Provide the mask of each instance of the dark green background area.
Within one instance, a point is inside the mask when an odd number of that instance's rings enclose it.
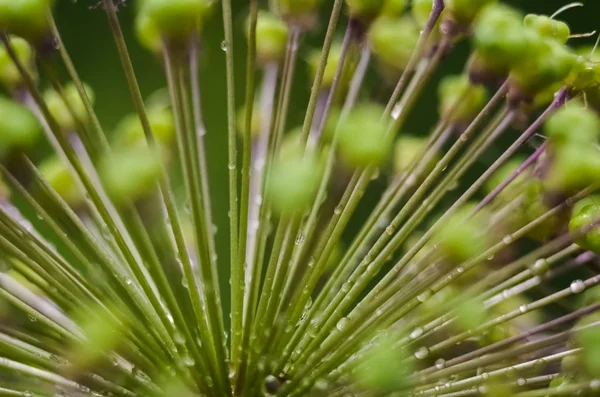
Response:
[[[96,95],[96,109],[105,128],[110,131],[121,117],[134,111],[103,10],[94,6],[98,0],[59,0],[56,12],[58,23],[67,47],[82,78],[94,88]],[[217,3],[212,17],[208,20],[203,39],[202,79],[203,109],[208,129],[207,142],[211,184],[216,223],[219,227],[217,241],[223,267],[227,262],[227,165],[225,72],[225,57],[220,45],[223,39],[221,4]],[[129,4],[119,12],[127,38],[139,82],[145,96],[164,86],[165,82],[158,60],[139,46],[134,39],[132,24],[133,4]],[[243,0],[232,0],[234,9],[236,76],[236,90],[238,106],[242,103],[245,56],[242,31],[247,10],[247,2]],[[600,28],[600,0],[586,0],[585,7],[569,10],[563,16],[569,23],[574,33],[589,32]],[[433,87],[425,93],[406,128],[412,132],[423,134],[436,118],[436,106],[435,91]],[[306,78],[306,69],[301,61],[294,87],[289,127],[293,127],[301,121],[310,85]],[[570,1],[564,0],[514,0],[509,2],[525,11],[550,14]],[[468,50],[468,44],[461,44],[451,58],[443,63],[436,77],[461,72]],[[304,40],[317,46],[321,36],[317,33],[310,35]],[[306,55],[307,45],[303,45],[302,55]],[[321,28],[325,28],[326,20],[322,19]],[[331,4],[333,0],[324,0],[323,3]],[[593,40],[581,40],[582,45]]]

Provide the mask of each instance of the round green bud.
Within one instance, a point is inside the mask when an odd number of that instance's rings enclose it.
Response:
[[[284,18],[289,19],[295,20],[302,19],[309,17],[316,13],[321,2],[321,0],[278,0],[279,11]]]
[[[382,9],[381,10],[381,14],[384,16],[393,17],[397,17],[401,15],[406,10],[408,1],[406,0],[384,0]]]
[[[345,0],[348,7],[349,13],[352,17],[360,19],[366,19],[368,20],[374,18],[378,14],[384,3],[384,0]]]
[[[510,76],[511,81],[523,94],[534,95],[557,82],[562,81],[568,77],[577,63],[577,56],[566,46],[558,43],[557,41],[543,38],[536,33],[532,36],[529,34],[531,54],[524,57],[522,62],[518,63],[512,70]],[[531,40],[535,40],[535,44],[531,44]],[[528,28],[527,31],[532,32]]]
[[[83,101],[75,85],[71,83],[64,87],[64,99],[56,90],[49,90],[44,93],[44,99],[52,115],[59,125],[65,131],[74,131],[77,126],[77,121],[85,123],[89,120],[88,114]],[[89,99],[93,103],[95,98],[93,90],[88,86],[84,84],[84,88]]]
[[[561,81],[552,84],[546,88],[535,94],[532,105],[533,109],[538,109],[547,107],[554,101],[556,93],[560,91],[560,90],[565,84]]]
[[[257,105],[256,100],[254,104],[254,109],[251,122],[251,139],[257,138],[260,134],[262,121],[260,110],[256,109]],[[246,129],[246,109],[245,105],[240,109],[239,109],[237,114],[236,121],[237,131],[240,136],[244,136]]]
[[[310,206],[315,197],[321,176],[322,171],[320,162],[314,157],[309,154],[304,155],[297,152],[285,157],[280,157],[273,162],[268,190],[274,211],[284,216],[289,216],[301,213]]]
[[[576,202],[572,207],[572,216],[578,215],[580,211],[584,208],[590,205],[596,206],[600,206],[600,195],[595,194],[597,195],[590,195]]]
[[[467,75],[457,75],[455,76],[447,76],[441,82],[438,89],[439,101],[439,112],[442,117],[453,123],[464,123],[469,122],[482,110],[486,103],[488,98],[487,91],[483,85],[472,85]]]
[[[474,23],[473,29],[474,33],[474,44],[478,55],[486,66],[493,71],[499,71],[508,68],[521,60],[528,50],[528,42],[522,20],[522,15],[517,11],[512,8],[502,4],[487,6],[478,16]]]
[[[596,204],[589,204],[581,208],[578,208],[577,212],[573,211],[569,224],[569,231],[573,232],[581,228],[589,225],[600,218],[600,205]],[[582,248],[590,250],[596,253],[600,253],[600,230],[595,229],[580,237],[575,242]]]
[[[525,16],[524,21],[525,26],[533,29],[543,37],[555,40],[561,44],[566,43],[570,35],[570,28],[566,23],[556,20],[544,15],[529,14]]]
[[[6,154],[14,149],[26,149],[34,145],[42,134],[42,127],[39,121],[33,113],[27,108],[11,100],[0,97],[0,114],[7,115],[11,117],[0,117],[0,155]]]
[[[545,123],[545,131],[550,141],[555,145],[573,144],[592,145],[597,142],[600,132],[600,119],[595,112],[577,103],[569,103],[555,112]]]
[[[2,45],[0,48],[0,82],[6,86],[10,90],[12,90],[23,83],[23,80],[21,74],[9,55],[6,47]],[[36,76],[35,57],[34,52],[30,44],[25,40],[16,36],[10,36],[9,40],[12,47],[15,51],[19,60],[27,69],[30,75]]]
[[[495,172],[491,176],[484,186],[484,190],[486,194],[491,193],[495,188],[499,186],[516,171],[523,162],[524,158],[518,157],[508,161]],[[526,175],[522,173],[514,180],[500,193],[500,196],[506,203],[516,198],[523,190],[523,183],[526,179]]]
[[[419,37],[419,30],[413,19],[407,17],[401,18],[380,17],[373,22],[368,31],[368,41],[373,52],[384,64],[400,71],[404,70],[408,63],[414,50]]]
[[[473,216],[472,214],[473,206],[469,205],[462,208],[447,219],[436,233],[440,248],[453,263],[461,263],[482,253],[489,245],[488,237],[485,232],[487,228],[485,216],[485,212],[480,212]]]
[[[44,160],[39,167],[39,171],[52,188],[71,206],[76,207],[84,202],[84,196],[76,184],[71,173],[65,164],[60,158],[54,156]]]
[[[0,0],[0,29],[8,33],[17,35],[32,41],[38,41],[50,33],[47,15],[54,3],[54,0]]]
[[[556,148],[555,157],[545,182],[546,188],[550,191],[555,191],[567,193],[573,192],[586,187],[595,182],[600,178],[600,152],[596,147],[574,144],[566,144]]]
[[[596,61],[589,59],[589,53],[578,56],[569,76],[564,83],[576,91],[581,91],[593,88],[597,88],[600,82],[600,64]]]
[[[382,119],[383,109],[376,105],[370,104],[363,104],[356,107],[345,120],[341,121],[340,128],[338,132],[338,148],[341,160],[348,166],[357,167],[365,167],[369,165],[379,166],[384,162],[387,156],[391,145],[390,137],[387,133],[387,123]]]
[[[475,328],[486,321],[487,315],[487,311],[482,300],[474,299],[468,299],[460,304],[457,308],[455,324],[460,331],[466,331]]]
[[[191,34],[197,33],[201,30],[203,23],[210,11],[213,2],[209,0],[145,0],[141,12],[147,14],[154,24],[157,30],[163,35],[169,39],[174,40],[188,40]]]
[[[597,330],[597,326],[589,326],[600,321],[600,314],[596,312],[583,318],[577,322],[578,329],[575,334],[575,340],[578,346],[582,347],[582,361],[587,373],[593,377],[600,377],[600,334]]]
[[[426,25],[430,17],[432,10],[433,10],[434,0],[412,0],[411,14],[413,18],[417,24],[421,29]]]
[[[117,204],[121,204],[138,199],[151,191],[158,179],[161,171],[160,158],[156,156],[156,152],[150,150],[146,147],[140,146],[123,148],[108,155],[102,159],[98,167],[100,177],[107,192],[113,201]]]
[[[330,50],[323,76],[322,84],[322,88],[329,88],[333,83],[342,54],[342,47],[340,43],[334,43]],[[346,56],[344,67],[338,84],[338,92],[343,91],[350,81],[354,72],[355,64],[351,63]],[[314,80],[319,64],[321,56],[321,50],[313,50],[308,57],[308,63],[311,82]]]
[[[331,109],[327,118],[324,128],[323,133],[323,137],[324,141],[328,143],[332,141],[340,120],[341,114],[341,108],[336,107]]]
[[[258,58],[264,62],[268,62],[281,60],[285,55],[288,32],[288,25],[283,21],[272,14],[267,12],[259,12],[256,27],[256,49]]]
[[[173,115],[170,109],[165,108],[163,109],[154,109],[148,110],[148,117],[151,129],[157,142],[166,146],[170,146],[174,139],[175,133],[175,127]],[[122,119],[117,126],[115,130],[115,134],[117,138],[117,144],[125,146],[135,146],[140,145],[145,146],[146,142],[144,130],[140,119],[137,114],[131,114]]]
[[[135,19],[135,33],[138,40],[143,47],[154,53],[160,53],[162,46],[161,36],[160,31],[155,22],[146,12],[139,12]]]
[[[395,174],[401,174],[407,171],[410,166],[422,156],[427,145],[427,139],[425,138],[406,135],[402,135],[395,141],[393,164]],[[423,171],[422,175],[426,175],[433,169],[438,159],[435,155]]]
[[[491,3],[495,2],[497,0],[445,0],[445,5],[452,18],[456,21],[463,24],[468,24],[472,22],[475,18],[482,8]]]
[[[544,200],[545,191],[543,183],[540,179],[527,179],[524,191],[524,195],[520,211],[514,214],[514,220],[518,228],[538,218],[546,213],[551,209]],[[561,224],[561,218],[557,215],[547,219],[528,233],[527,236],[535,240],[544,241],[551,236],[554,235]]]

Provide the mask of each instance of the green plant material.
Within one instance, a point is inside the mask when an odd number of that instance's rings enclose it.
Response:
[[[524,23],[526,27],[533,29],[543,37],[555,40],[561,44],[565,44],[571,34],[569,26],[564,22],[556,20],[544,15],[529,14],[524,17]]]
[[[418,40],[419,36],[419,30],[413,20],[407,17],[397,18],[393,18],[382,16],[374,21],[369,28],[368,37],[369,43],[374,54],[386,65],[401,71],[406,67]]]
[[[277,0],[279,9],[281,13],[285,18],[296,19],[300,19],[308,15],[315,14],[322,0]]]
[[[158,142],[166,147],[170,147],[174,141],[175,133],[175,126],[172,111],[168,108],[164,109],[153,109],[148,112],[149,123],[155,138]],[[141,121],[137,115],[132,114],[125,117],[119,122],[115,129],[116,143],[121,146],[131,146],[146,145],[145,136]]]
[[[591,198],[578,203],[577,207],[574,207],[569,224],[569,230],[572,232],[593,222],[600,218],[600,205],[596,203],[596,198]],[[595,229],[576,239],[577,244],[583,248],[597,253],[600,252],[600,230]]]
[[[210,11],[213,2],[209,0],[144,0],[141,12],[146,14],[152,21],[154,27],[151,27],[150,23],[145,23],[145,27],[141,29],[142,37],[142,42],[149,44],[150,48],[154,48],[155,41],[153,31],[155,30],[159,32],[167,38],[176,41],[180,41],[187,40],[192,33],[199,34]]]
[[[135,24],[135,31],[138,41],[147,49],[155,53],[159,53],[162,49],[162,43],[160,30],[153,18],[152,18],[146,13],[137,13]]]
[[[8,90],[13,90],[22,84],[22,77],[19,71],[12,61],[4,45],[0,49],[0,82],[7,87]],[[10,36],[9,40],[18,57],[27,70],[32,76],[36,76],[35,58],[33,49],[27,41],[17,36]]]
[[[395,141],[394,152],[394,165],[393,169],[396,174],[401,174],[407,170],[413,162],[417,160],[426,147],[428,141],[424,138],[406,135],[402,135]],[[423,171],[423,175],[428,174],[434,167],[438,159],[434,157]]]
[[[44,94],[44,98],[52,115],[62,129],[67,132],[74,132],[79,121],[85,125],[88,121],[88,114],[82,99],[74,84],[69,84],[64,87],[64,99],[62,95],[54,90],[47,90]],[[95,97],[93,91],[89,86],[85,85],[86,94],[93,105]]]
[[[379,13],[381,9],[384,4],[384,0],[345,0],[351,17],[368,20],[373,18]]]
[[[390,151],[390,137],[386,133],[386,126],[381,117],[384,109],[368,104],[363,104],[356,108],[346,119],[342,120],[340,125],[338,147],[341,159],[346,165],[353,167],[365,167],[369,165],[378,166],[382,164],[386,159]]]
[[[521,165],[525,159],[521,157],[518,157],[510,160],[506,163],[492,175],[485,185],[484,190],[486,194],[491,193],[495,188],[499,186],[515,172]],[[527,179],[526,173],[522,173],[514,180],[500,194],[500,199],[507,203],[516,198],[523,192],[523,186]]]
[[[160,163],[161,159],[157,158],[155,154],[146,147],[138,147],[123,148],[106,156],[99,165],[99,174],[106,189],[111,198],[117,203],[121,204],[141,197],[150,192],[155,186],[160,174]]]
[[[454,20],[460,23],[468,24],[476,17],[480,10],[489,4],[496,2],[496,0],[446,0],[445,4],[450,14]]]
[[[76,207],[84,202],[85,198],[83,194],[76,184],[71,173],[63,161],[57,157],[52,157],[45,160],[39,167],[40,172],[49,184],[67,203],[74,207]]]
[[[341,59],[342,51],[341,43],[337,43],[332,46],[326,65],[323,77],[322,86],[324,88],[329,88],[333,83],[339,63]],[[342,74],[338,84],[338,90],[343,91],[348,85],[352,76],[355,66],[355,65],[348,62],[345,62]],[[313,50],[308,57],[308,62],[311,81],[315,78],[319,64],[321,53],[319,50]]]
[[[37,118],[25,107],[5,98],[0,98],[0,114],[5,115],[4,117],[0,117],[0,155],[6,155],[14,150],[31,148],[38,140],[42,133],[42,128]]]
[[[54,0],[20,0],[16,1],[8,0],[2,0],[0,3],[0,29],[11,34],[15,34],[33,42],[36,42],[49,34],[50,30],[47,18],[47,14],[51,9],[54,4]]]
[[[598,180],[600,176],[600,150],[593,146],[583,146],[574,143],[572,144],[566,144],[556,149],[555,157],[545,182],[546,188],[551,191],[568,192],[572,192],[586,187]]]
[[[577,324],[578,327],[582,327],[583,329],[578,330],[575,335],[575,340],[579,346],[583,347],[582,359],[585,369],[591,376],[596,377],[600,376],[600,333],[598,333],[597,326],[593,326],[589,327],[589,325],[600,321],[599,313],[595,313],[581,319]]]
[[[592,145],[597,142],[600,135],[600,119],[593,110],[584,107],[578,103],[571,103],[560,109],[547,120],[544,129],[551,143],[557,146],[570,145],[570,144],[583,146]]]
[[[285,22],[279,19],[275,15],[265,12],[261,12],[258,16],[256,30],[256,47],[257,57],[265,63],[282,60],[285,54],[288,33],[288,27]]]
[[[473,206],[466,206],[448,219],[440,229],[437,234],[437,238],[440,247],[450,260],[456,263],[460,263],[481,254],[490,244],[489,238],[486,234],[486,223],[485,214],[479,213],[473,217],[471,214]]]
[[[401,16],[407,8],[408,4],[408,0],[384,0],[382,9],[381,10],[381,16],[396,17]]]
[[[488,98],[486,88],[480,85],[474,86],[470,83],[468,76],[463,75],[447,76],[440,84],[438,89],[439,93],[439,111],[441,116],[452,123],[468,123],[480,112],[487,102]]]

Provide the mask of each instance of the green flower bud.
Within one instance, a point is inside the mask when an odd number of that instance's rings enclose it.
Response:
[[[393,17],[397,17],[401,15],[406,10],[407,6],[407,0],[384,0],[383,5],[381,12],[383,16]]]
[[[507,162],[494,173],[484,185],[484,190],[486,194],[491,193],[494,189],[500,185],[516,171],[523,162],[525,158],[517,157]],[[523,184],[526,179],[526,175],[522,172],[518,177],[509,184],[500,194],[501,198],[504,202],[508,202],[516,198],[523,190]]]
[[[161,34],[154,20],[146,12],[140,12],[135,19],[135,31],[137,39],[143,47],[154,53],[160,53],[162,47]]]
[[[5,46],[0,46],[0,82],[6,86],[10,91],[23,83],[21,74],[9,55]],[[15,51],[20,62],[26,67],[29,74],[35,77],[37,73],[35,65],[35,56],[31,45],[25,40],[16,36],[10,36],[9,40],[12,47]]]
[[[600,206],[600,195],[590,195],[576,202],[572,207],[572,215],[574,216],[578,214],[584,208],[590,205],[596,206]]]
[[[565,83],[567,85],[576,91],[581,91],[593,88],[597,88],[600,82],[600,65],[598,62],[590,60],[586,55],[579,55],[577,58],[572,70]]]
[[[440,116],[453,123],[461,123],[470,122],[484,107],[488,99],[488,95],[484,86],[480,85],[472,85],[467,75],[459,75],[445,77],[440,84],[438,89],[440,102],[439,107]]]
[[[550,141],[555,145],[573,144],[592,145],[597,142],[600,132],[600,119],[595,112],[582,106],[578,103],[570,103],[555,112],[545,123],[545,131]]]
[[[394,160],[393,164],[395,174],[403,174],[414,162],[418,160],[426,148],[427,142],[426,138],[405,135],[401,135],[396,141],[394,148]],[[434,156],[430,162],[423,171],[422,175],[427,175],[434,167],[438,160],[437,156]]]
[[[445,0],[445,5],[448,11],[451,15],[454,20],[460,23],[467,24],[471,23],[475,18],[482,8],[487,5],[496,1],[497,0]]]
[[[285,216],[301,213],[311,204],[317,191],[322,171],[321,163],[314,157],[309,154],[296,153],[285,157],[279,157],[273,164],[268,190],[273,208],[278,213]]]
[[[356,365],[356,369],[351,373],[355,374],[357,383],[367,390],[388,393],[409,386],[409,379],[412,372],[410,361],[406,357],[406,353],[402,350],[392,348],[397,341],[398,335],[380,335],[374,342],[370,344],[368,349]]]
[[[4,155],[14,149],[25,149],[33,146],[41,135],[42,129],[40,122],[36,117],[29,109],[6,98],[0,97],[0,114],[5,115],[10,115],[10,117],[0,117],[0,155]]]
[[[532,108],[535,109],[546,108],[554,101],[556,93],[565,85],[562,81],[561,82],[557,82],[549,86],[536,94],[533,101]]]
[[[69,106],[58,92],[54,90],[49,90],[44,93],[44,99],[52,115],[64,131],[74,131],[77,126],[77,120],[84,123],[88,121],[88,115],[83,100],[79,94],[77,87],[73,84],[67,84],[64,89],[65,98]],[[94,92],[89,86],[85,85],[84,88],[90,101],[94,103]]]
[[[569,224],[569,231],[572,232],[586,226],[599,219],[600,219],[600,205],[596,204],[588,204],[588,205],[573,211]],[[600,230],[595,229],[580,237],[575,242],[582,248],[590,250],[596,253],[600,253]]]
[[[384,0],[346,0],[349,12],[352,17],[360,19],[366,19],[368,20],[374,18],[379,12],[383,5]]]
[[[321,0],[278,0],[279,10],[282,16],[287,19],[292,19],[294,20],[303,19],[307,17],[310,17],[318,11],[318,8],[321,3]]]
[[[257,138],[260,134],[261,130],[260,132],[262,122],[260,112],[255,101],[254,105],[254,109],[251,122],[251,139]],[[236,119],[237,131],[240,136],[244,136],[246,129],[246,109],[245,104],[240,110],[239,108]]]
[[[18,35],[31,41],[37,41],[50,33],[48,22],[47,15],[54,3],[54,0],[0,0],[0,29],[9,33]]]
[[[324,89],[332,86],[342,54],[342,48],[340,43],[334,43],[331,48],[323,76],[322,86]],[[355,66],[349,59],[351,57],[346,57],[345,64],[338,85],[338,92],[345,90],[349,83],[354,72]],[[308,58],[308,62],[311,82],[314,80],[318,67],[321,56],[321,50],[313,50]]]
[[[175,128],[173,115],[170,109],[166,108],[164,109],[154,109],[148,110],[148,117],[151,129],[157,142],[166,146],[170,146],[174,139],[175,133]],[[120,121],[115,130],[115,134],[119,145],[130,146],[140,145],[145,146],[146,139],[142,124],[137,114],[131,114]]]
[[[521,60],[528,50],[528,42],[522,20],[522,15],[517,11],[512,8],[501,4],[486,7],[480,14],[474,22],[473,30],[474,32],[474,43],[478,55],[481,59],[481,63],[485,64],[487,68],[495,72],[499,72],[508,68]]]
[[[357,106],[346,119],[341,121],[338,142],[338,148],[341,159],[347,166],[361,167],[365,167],[369,165],[379,166],[384,162],[386,158],[391,145],[390,138],[387,134],[387,124],[380,119],[384,111],[377,105],[367,104]]]
[[[192,33],[199,33],[203,25],[204,21],[209,13],[213,2],[209,0],[145,0],[142,10],[153,22],[156,28],[161,34],[172,40],[188,40]],[[150,35],[146,39],[151,40]]]
[[[84,202],[84,196],[76,184],[71,173],[63,161],[59,157],[54,157],[47,158],[39,167],[40,173],[53,189],[71,206],[76,207]]]
[[[419,38],[419,30],[414,21],[410,18],[399,18],[380,17],[373,22],[368,33],[368,40],[373,53],[386,65],[401,71],[406,67]]]
[[[433,10],[434,0],[412,0],[411,14],[418,26],[422,29],[427,23],[430,17],[432,10]]]
[[[489,245],[488,237],[485,233],[486,228],[485,213],[479,212],[474,217],[471,213],[474,208],[470,205],[464,207],[449,217],[437,231],[437,238],[439,241],[439,246],[452,262],[457,263],[461,263],[483,252]]]
[[[486,309],[482,301],[477,299],[468,299],[460,304],[457,308],[456,324],[461,332],[475,328],[486,321],[487,315]]]
[[[522,61],[511,70],[510,79],[521,92],[525,94],[533,95],[553,84],[567,78],[577,63],[577,56],[567,47],[553,40],[545,39],[536,34],[538,38],[531,37],[530,40],[536,40],[535,44],[529,46],[532,50],[530,55],[525,56]]]
[[[550,207],[545,203],[544,198],[545,192],[543,182],[538,179],[531,179],[527,181],[520,211],[515,214],[514,219],[518,225],[524,225],[536,219],[550,210]],[[561,218],[557,215],[547,219],[528,233],[527,236],[535,240],[544,241],[548,238],[556,233],[557,229],[561,223]]]
[[[115,151],[102,159],[98,167],[100,177],[108,194],[116,204],[120,204],[140,198],[151,191],[159,177],[161,171],[160,158],[157,157],[154,151],[150,151],[147,147],[137,146]]]
[[[578,321],[577,325],[580,329],[576,332],[575,337],[578,346],[582,347],[582,360],[587,373],[593,377],[600,377],[600,334],[595,326],[590,326],[583,328],[586,325],[590,325],[600,321],[600,314],[596,312],[585,317]]]
[[[545,183],[545,185],[549,191],[556,191],[568,193],[573,192],[586,187],[595,182],[600,178],[600,151],[593,146],[585,146],[574,144],[566,144],[557,148],[554,160]]]
[[[543,15],[529,14],[525,16],[524,21],[525,26],[533,29],[543,37],[555,40],[561,44],[566,43],[570,35],[570,27],[564,22],[552,19],[550,17]]]
[[[323,133],[323,137],[324,141],[328,143],[332,141],[338,125],[341,115],[341,110],[337,107],[330,110],[327,120],[324,127]]]
[[[264,62],[277,61],[282,59],[285,55],[288,32],[288,25],[283,21],[272,14],[267,12],[260,12],[258,16],[256,28],[256,49],[258,58]]]

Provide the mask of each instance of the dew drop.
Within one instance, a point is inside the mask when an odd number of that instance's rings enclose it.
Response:
[[[428,348],[426,347],[420,347],[414,354],[414,355],[417,359],[422,360],[428,357],[428,356],[430,352]]]
[[[440,370],[444,368],[445,368],[446,364],[445,360],[442,358],[441,358],[437,360],[436,359],[435,364],[436,368]]]
[[[576,280],[571,283],[570,288],[571,292],[572,292],[576,294],[580,293],[584,291],[586,287],[585,283],[581,280]]]
[[[221,50],[226,52],[228,49],[228,44],[226,40],[223,40],[221,43]]]
[[[422,334],[423,336],[424,331],[422,327],[418,327],[414,329],[409,336],[412,340],[419,338]]]
[[[503,237],[503,243],[509,245],[507,244],[511,244],[513,242],[513,238],[512,235],[507,235]]]
[[[538,276],[543,274],[548,270],[549,266],[549,265],[546,259],[542,258],[536,261],[531,268],[531,273],[534,275]]]
[[[343,317],[337,322],[336,327],[339,331],[342,331],[346,326],[348,322],[348,319],[345,317]]]
[[[395,230],[394,226],[390,224],[390,225],[387,226],[385,230],[386,233],[391,236],[391,234],[392,236]]]
[[[231,162],[229,163],[228,164],[228,169],[231,170],[235,170],[236,166],[235,163]]]

